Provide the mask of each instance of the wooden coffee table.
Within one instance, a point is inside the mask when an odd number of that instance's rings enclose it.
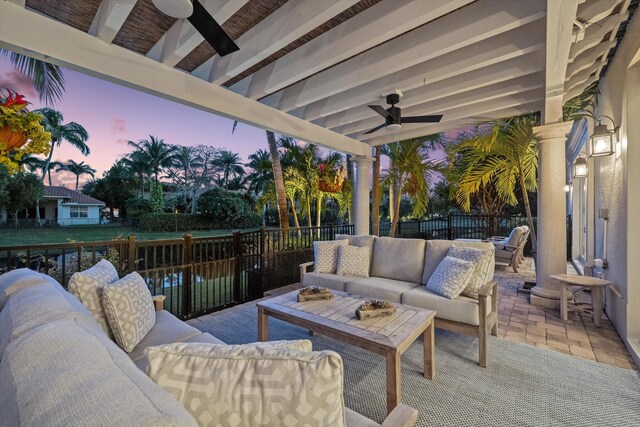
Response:
[[[335,296],[328,300],[297,302],[297,290],[258,303],[258,340],[268,341],[268,316],[270,316],[384,356],[386,360],[387,386],[387,410],[389,414],[401,401],[401,356],[420,335],[424,334],[424,378],[432,379],[435,373],[434,362],[434,323],[435,311],[397,304],[397,312],[391,316],[372,318],[360,321],[355,316],[355,310],[366,298],[332,290]]]

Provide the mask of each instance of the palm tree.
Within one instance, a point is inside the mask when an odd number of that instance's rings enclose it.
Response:
[[[71,159],[69,159],[66,164],[62,164],[55,172],[68,171],[76,175],[76,182],[75,189],[77,192],[79,185],[79,179],[81,175],[89,175],[93,178],[95,175],[96,170],[87,164],[83,161],[78,163]]]
[[[164,140],[150,135],[148,139],[138,141],[140,142],[128,141],[128,145],[134,147],[139,154],[134,155],[139,159],[137,160],[146,162],[154,175],[155,184],[159,183],[159,175],[161,170],[173,166],[176,156],[175,146],[170,145],[165,143]]]
[[[488,131],[480,131],[475,135],[459,143],[453,150],[461,172],[456,193],[456,199],[463,210],[470,211],[471,195],[478,193],[486,184],[491,184],[497,193],[504,202],[511,205],[517,205],[516,188],[519,188],[524,205],[528,224],[531,231],[532,248],[535,254],[537,242],[528,193],[537,189],[538,148],[532,129],[537,119],[533,116],[521,116],[488,124]]]
[[[245,164],[245,166],[252,169],[248,177],[250,183],[248,190],[258,195],[263,192],[269,182],[273,181],[273,166],[269,152],[260,148],[254,153],[248,156],[249,162]]]
[[[59,66],[32,58],[18,53],[12,52],[2,49],[2,53],[9,56],[11,62],[19,71],[27,76],[31,81],[36,91],[41,102],[50,105],[54,104],[58,100],[60,100],[65,89],[65,83],[62,69]]]
[[[122,159],[122,164],[128,168],[130,172],[134,174],[138,177],[140,194],[140,198],[144,198],[145,184],[145,176],[150,176],[152,172],[151,166],[149,164],[145,155],[140,151],[134,151],[126,157]]]
[[[412,139],[388,144],[382,147],[382,153],[390,158],[391,162],[386,179],[391,181],[396,188],[391,205],[393,213],[389,236],[395,236],[399,218],[402,195],[407,194],[411,200],[413,216],[418,217],[426,213],[429,196],[428,190],[432,174],[438,170],[438,165],[428,158],[428,147],[424,137]]]
[[[51,132],[51,149],[43,167],[41,181],[43,181],[51,167],[51,163],[55,147],[61,145],[63,141],[66,141],[79,150],[85,156],[90,154],[90,150],[86,143],[89,137],[86,129],[82,126],[75,122],[63,123],[64,119],[62,113],[50,108],[43,108],[36,111],[42,115],[42,123],[46,131]]]
[[[289,225],[287,210],[287,202],[285,190],[284,178],[277,144],[274,133],[270,131],[266,131],[266,134],[272,163],[276,197],[277,206],[278,210],[280,227],[283,231],[283,235],[288,235]]]
[[[245,172],[242,164],[242,160],[238,154],[227,150],[220,150],[212,162],[212,167],[222,173],[222,182],[223,186],[227,191],[229,188],[229,184],[232,179],[243,176]]]
[[[22,157],[20,161],[20,165],[27,168],[30,172],[34,173],[40,170],[44,172],[43,168],[45,168],[46,164],[46,160],[33,155],[28,154]],[[48,185],[52,187],[52,182],[51,171],[56,169],[63,165],[61,164],[63,163],[56,161],[49,162],[48,169],[46,172],[48,180]]]

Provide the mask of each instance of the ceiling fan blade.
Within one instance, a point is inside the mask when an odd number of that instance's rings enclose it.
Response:
[[[364,133],[364,135],[373,133],[385,127],[386,125],[386,123],[385,123],[370,130]]]
[[[218,55],[223,56],[239,50],[239,48],[229,36],[202,5],[198,0],[193,0],[193,13],[188,19],[193,26],[214,49]]]
[[[385,118],[390,117],[390,113],[380,105],[368,105],[369,107],[370,108]]]
[[[418,116],[402,117],[401,121],[403,122],[401,123],[438,123],[442,119],[443,115],[426,115],[424,116]]]

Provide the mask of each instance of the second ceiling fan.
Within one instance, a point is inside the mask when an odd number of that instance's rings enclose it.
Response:
[[[385,122],[382,124],[364,133],[365,134],[371,134],[383,128],[390,130],[400,129],[403,123],[439,123],[443,115],[428,115],[403,117],[401,113],[401,108],[394,106],[400,102],[401,92],[397,91],[393,93],[386,96],[386,103],[392,106],[386,109],[379,105],[369,105],[370,108],[385,118]]]

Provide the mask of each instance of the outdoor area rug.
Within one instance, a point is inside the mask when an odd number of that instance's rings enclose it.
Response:
[[[402,356],[402,402],[419,410],[417,426],[640,426],[640,376],[638,372],[614,367],[490,336],[488,368],[477,366],[478,348],[477,339],[436,329],[436,375],[433,381],[423,378],[423,360],[422,341],[415,342]],[[345,396],[346,406],[378,422],[382,422],[386,415],[385,365],[383,357],[323,336],[310,337],[307,331],[284,322],[269,318],[269,340],[296,339],[311,339],[314,350],[334,350],[342,356],[345,368]],[[230,344],[255,342],[257,335],[257,310],[254,304],[247,304],[189,321],[191,325],[209,333]]]

